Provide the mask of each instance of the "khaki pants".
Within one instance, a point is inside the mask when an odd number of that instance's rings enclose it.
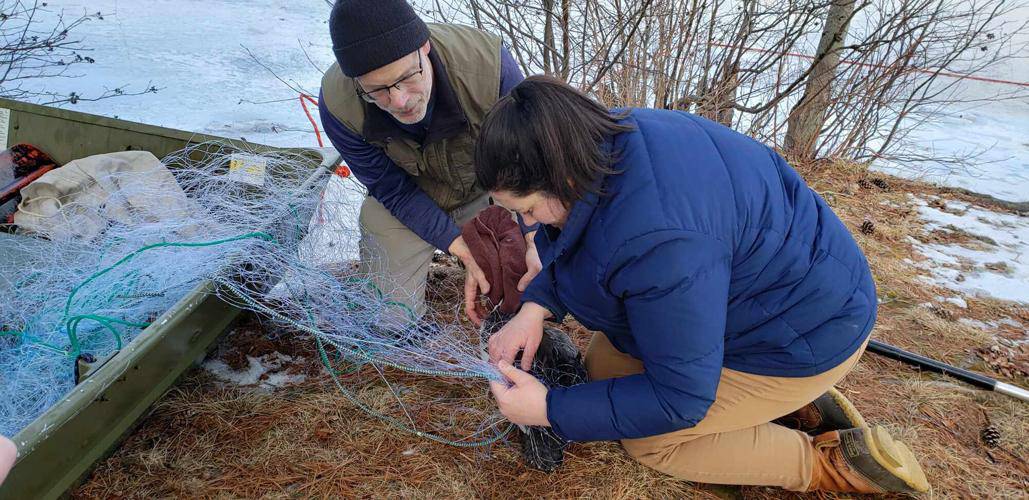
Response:
[[[422,239],[397,219],[379,202],[369,195],[362,204],[359,219],[361,234],[359,245],[361,273],[368,273],[387,299],[397,302],[411,309],[417,319],[425,315],[425,290],[428,270],[436,247]],[[459,226],[470,220],[481,210],[489,205],[489,197],[484,193],[481,197],[449,213]]]
[[[681,479],[713,484],[776,486],[802,492],[809,485],[815,460],[811,437],[801,432],[774,424],[770,421],[795,411],[824,393],[847,374],[857,362],[864,350],[863,346],[856,353],[833,369],[811,377],[776,377],[755,375],[723,368],[715,400],[704,418],[695,427],[640,439],[625,439],[620,442],[629,454],[644,465]],[[614,348],[604,334],[596,333],[591,340],[586,357],[586,365],[591,381],[625,376],[645,372],[641,361]]]

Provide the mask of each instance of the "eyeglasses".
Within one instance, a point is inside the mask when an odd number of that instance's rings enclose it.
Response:
[[[378,102],[383,103],[389,102],[391,98],[390,89],[403,90],[410,90],[420,81],[420,77],[424,71],[423,64],[423,59],[419,50],[418,53],[418,69],[415,71],[401,78],[392,84],[369,91],[364,91],[359,85],[357,91],[358,96],[367,102],[372,103]]]

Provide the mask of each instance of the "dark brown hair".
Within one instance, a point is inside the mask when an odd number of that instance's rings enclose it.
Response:
[[[567,207],[598,187],[596,181],[605,175],[614,173],[610,166],[616,159],[617,152],[603,149],[602,144],[612,136],[635,128],[618,122],[628,114],[613,115],[609,110],[581,92],[553,77],[539,75],[528,77],[494,105],[483,122],[476,146],[475,159],[477,181],[484,189],[492,191],[505,190],[521,197],[536,192],[544,192],[555,196]]]

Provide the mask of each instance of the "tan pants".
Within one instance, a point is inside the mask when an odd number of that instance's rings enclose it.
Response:
[[[425,315],[425,290],[428,270],[435,249],[433,245],[423,240],[392,215],[383,205],[369,195],[362,204],[359,219],[361,234],[359,245],[361,271],[370,275],[387,298],[409,307],[417,319]],[[479,198],[449,213],[460,227],[489,204],[489,197],[485,194]]]
[[[824,393],[847,374],[857,362],[864,351],[863,347],[837,367],[818,375],[809,377],[782,377],[760,376],[723,368],[715,400],[705,417],[695,427],[640,439],[625,439],[620,442],[628,453],[644,465],[681,479],[714,484],[779,486],[790,490],[804,491],[810,483],[815,460],[811,438],[804,433],[774,424],[770,421],[795,411]],[[592,380],[614,378],[645,372],[641,361],[614,348],[604,334],[596,333],[591,340],[586,357],[587,370]]]

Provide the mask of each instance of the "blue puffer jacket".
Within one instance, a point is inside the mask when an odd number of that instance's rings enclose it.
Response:
[[[614,137],[609,146],[621,153],[615,173],[602,181],[603,196],[589,196],[572,207],[562,231],[545,225],[535,239],[544,267],[522,298],[546,306],[558,319],[570,312],[587,328],[604,332],[615,347],[643,361],[646,373],[548,391],[548,417],[558,435],[578,441],[645,437],[691,427],[703,419],[715,396],[722,367],[768,376],[805,377],[828,371],[852,355],[868,336],[876,317],[876,293],[867,262],[847,229],[820,197],[772,149],[716,123],[682,112],[636,109],[624,120],[637,129]]]

